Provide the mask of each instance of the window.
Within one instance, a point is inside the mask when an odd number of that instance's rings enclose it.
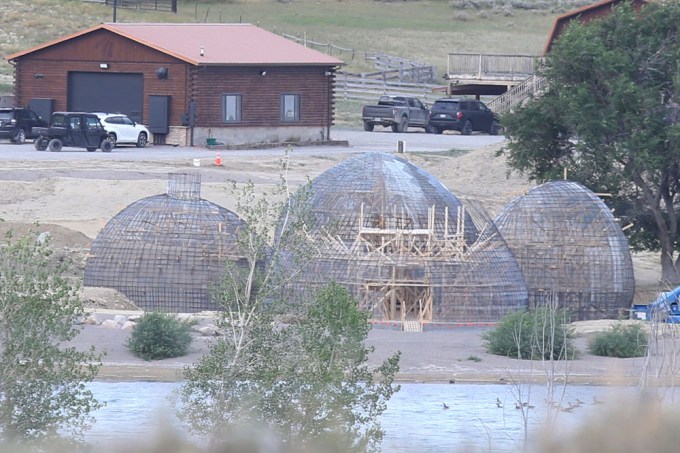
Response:
[[[300,122],[300,109],[299,111],[300,96],[296,94],[281,94],[281,121],[286,122]]]
[[[239,94],[222,94],[222,114],[223,122],[228,123],[237,123],[241,122],[242,118],[242,96]]]
[[[98,117],[94,116],[86,116],[84,117],[86,128],[89,129],[99,129],[100,127],[100,123]]]

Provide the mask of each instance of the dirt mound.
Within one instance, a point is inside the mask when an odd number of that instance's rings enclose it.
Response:
[[[137,311],[142,309],[138,307],[123,294],[112,288],[94,287],[83,287],[80,292],[80,296],[85,306],[91,308],[117,309],[127,311],[132,310]]]

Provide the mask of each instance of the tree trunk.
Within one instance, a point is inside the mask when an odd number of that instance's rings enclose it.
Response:
[[[673,287],[680,285],[680,271],[678,267],[678,262],[677,260],[674,262],[673,258],[668,252],[662,251],[661,255],[662,275],[662,282],[669,285]]]

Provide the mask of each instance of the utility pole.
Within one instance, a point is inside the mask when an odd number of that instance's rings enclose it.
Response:
[[[117,0],[113,0],[113,23],[116,23],[117,17]]]

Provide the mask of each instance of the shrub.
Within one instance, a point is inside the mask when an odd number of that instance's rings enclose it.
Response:
[[[484,333],[483,338],[487,352],[497,355],[502,355],[514,358],[529,359],[559,360],[576,358],[576,351],[572,343],[573,332],[566,324],[570,318],[564,310],[551,310],[547,308],[540,308],[533,311],[521,311],[512,313],[504,317],[495,328]]]
[[[150,312],[141,317],[133,329],[126,345],[134,355],[148,361],[182,356],[187,354],[192,341],[190,323],[182,321],[169,314],[157,312]]]
[[[642,329],[641,324],[632,324],[626,325],[622,323],[618,323],[611,326],[611,328],[607,331],[599,333],[590,340],[589,345],[589,350],[593,355],[622,358],[626,358],[644,356],[647,350],[648,342],[647,334]]]

